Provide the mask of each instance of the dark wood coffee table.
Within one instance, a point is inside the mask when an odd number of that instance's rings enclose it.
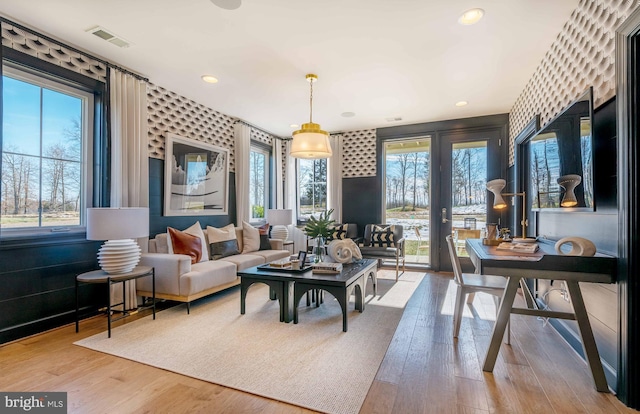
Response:
[[[345,265],[339,274],[322,274],[314,273],[310,270],[305,272],[288,272],[279,270],[261,269],[254,267],[238,272],[241,279],[241,314],[245,314],[245,302],[248,289],[253,283],[265,283],[270,287],[279,301],[281,322],[289,322],[293,319],[294,323],[298,322],[297,306],[302,296],[310,290],[324,290],[330,293],[337,299],[341,306],[343,315],[343,331],[347,333],[347,307],[350,295],[355,292],[356,301],[355,309],[362,312],[365,306],[364,297],[365,299],[367,281],[371,276],[375,295],[377,288],[377,261],[373,259],[363,259],[357,262]]]

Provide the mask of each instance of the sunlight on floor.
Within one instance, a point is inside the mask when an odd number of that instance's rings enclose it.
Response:
[[[476,293],[472,305],[467,304],[465,298],[465,304],[463,312],[463,317],[472,318],[476,317],[484,320],[495,321],[496,317],[496,308],[493,296],[485,293]],[[446,315],[454,315],[455,300],[457,285],[454,280],[450,280],[447,289],[441,310],[441,314]]]
[[[378,293],[374,298],[372,294],[368,294],[365,299],[366,306],[381,306],[399,308],[404,308],[424,277],[424,272],[404,272],[395,283],[395,272],[383,271],[379,271],[377,276],[379,286],[382,281],[393,280],[395,284],[383,294],[380,294],[380,286]]]

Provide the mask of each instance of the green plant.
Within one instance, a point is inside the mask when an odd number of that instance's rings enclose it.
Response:
[[[334,209],[329,210],[324,212],[321,212],[318,218],[311,216],[305,226],[303,232],[308,236],[314,238],[321,237],[326,238],[330,235],[333,230],[333,226],[336,222],[332,219],[330,219],[331,214],[333,213]]]

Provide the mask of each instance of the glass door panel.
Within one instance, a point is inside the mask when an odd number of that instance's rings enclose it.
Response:
[[[458,255],[462,257],[468,257],[465,247],[465,239],[470,238],[480,238],[480,231],[486,226],[486,209],[487,141],[473,141],[452,144],[451,157],[452,178],[451,183],[451,229]]]
[[[429,265],[431,261],[431,246],[429,233],[430,227],[431,178],[431,137],[426,137],[403,140],[397,140],[385,142],[384,147],[384,192],[383,219],[386,224],[401,224],[403,228],[403,235],[405,239],[405,255],[407,264],[414,264]]]

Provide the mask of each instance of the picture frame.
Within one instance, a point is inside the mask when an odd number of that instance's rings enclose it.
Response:
[[[174,134],[167,134],[165,149],[164,216],[228,215],[229,183],[229,150],[206,143],[187,138]]]
[[[298,260],[300,261],[300,265],[302,269],[304,267],[306,262],[307,252],[302,250],[301,249],[298,253]]]

